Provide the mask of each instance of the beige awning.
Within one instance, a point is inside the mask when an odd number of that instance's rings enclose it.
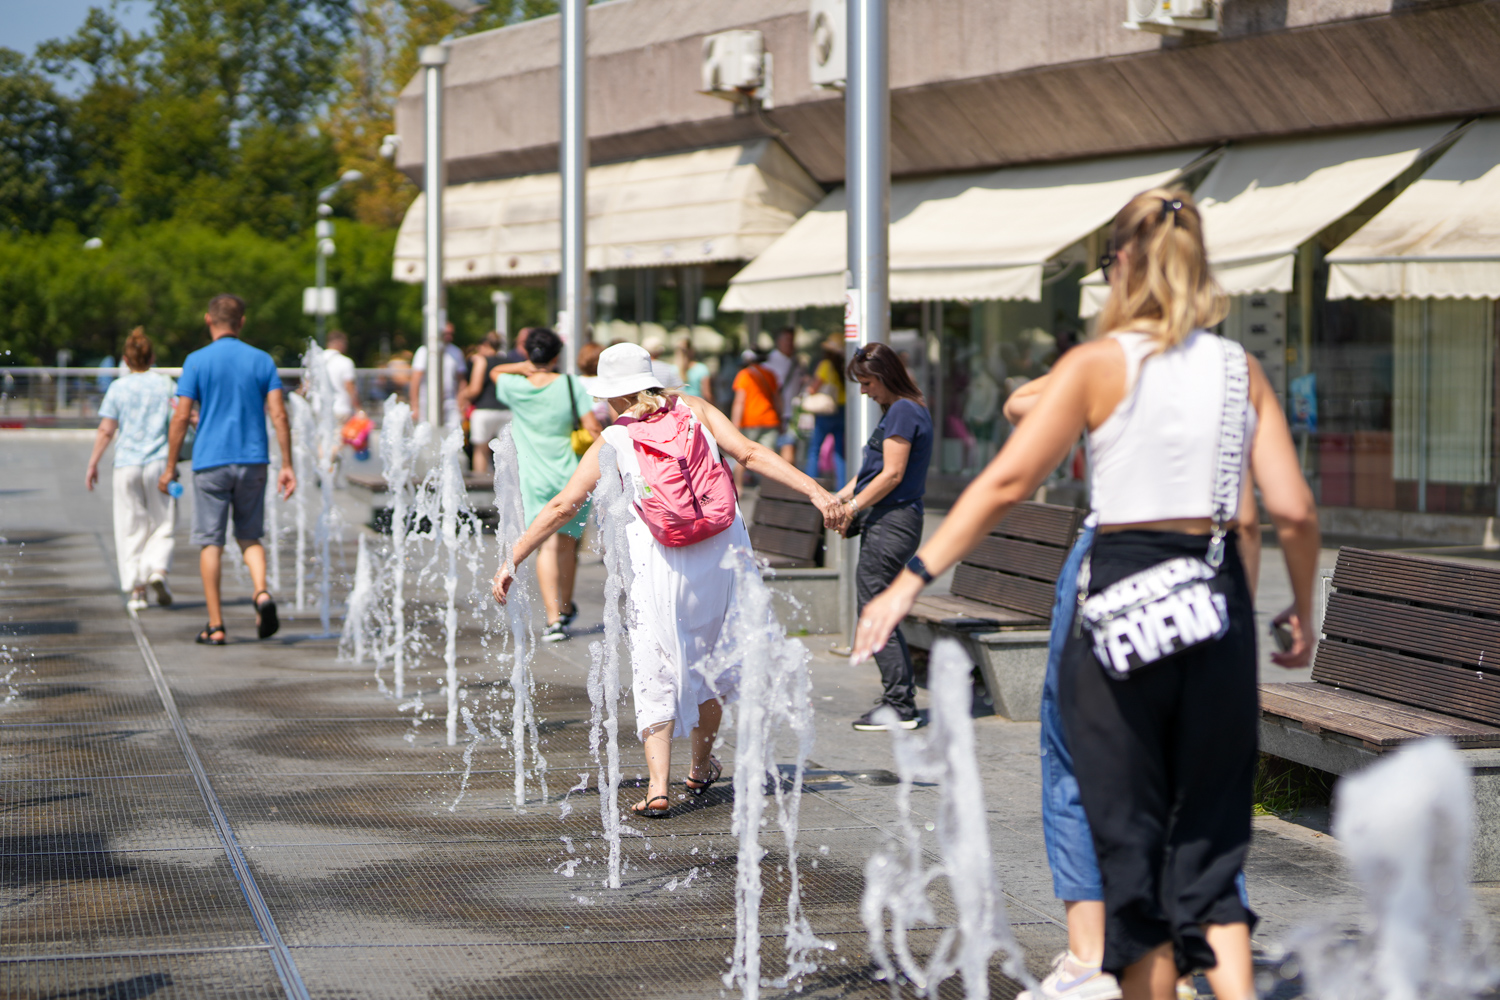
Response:
[[[893,301],[1040,300],[1045,263],[1101,227],[1133,194],[1171,180],[1200,153],[1176,151],[1071,163],[1009,168],[981,174],[952,175],[893,183],[891,191],[890,260],[890,296]],[[844,301],[847,235],[844,190],[832,193],[733,279],[721,308],[748,311],[774,311],[840,304]]]
[[[592,271],[634,267],[675,266],[753,259],[823,196],[822,188],[773,140],[763,139],[749,143],[591,167],[587,177],[587,267]],[[444,193],[444,281],[453,282],[556,274],[560,263],[560,178],[556,172],[450,186]],[[421,282],[425,276],[423,223],[426,197],[420,195],[405,216],[397,239],[393,275],[400,282]]]
[[[1230,146],[1195,194],[1202,212],[1208,253],[1215,276],[1229,295],[1292,291],[1297,248],[1344,217],[1413,164],[1418,157],[1454,129],[1455,121],[1376,131]],[[1108,294],[1098,271],[1083,279],[1080,310],[1084,318],[1098,314]]]
[[[1455,298],[1500,299],[1500,118],[1478,121],[1413,184],[1330,255],[1328,298]]]

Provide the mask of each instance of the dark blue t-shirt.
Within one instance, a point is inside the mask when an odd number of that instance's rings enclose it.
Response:
[[[903,397],[891,405],[865,445],[862,463],[856,485],[856,495],[865,489],[873,478],[883,470],[883,445],[886,437],[899,437],[910,443],[911,449],[902,480],[894,489],[877,503],[878,507],[915,505],[921,509],[932,448],[933,432],[929,411],[923,406]]]
[[[193,470],[198,471],[231,464],[267,464],[269,456],[264,403],[269,391],[283,389],[273,359],[264,351],[248,346],[234,336],[224,336],[185,358],[176,394],[199,402],[200,420],[193,447]]]

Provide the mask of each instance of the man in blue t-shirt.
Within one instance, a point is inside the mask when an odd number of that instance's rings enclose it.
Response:
[[[193,447],[194,505],[191,541],[201,546],[200,567],[209,617],[207,626],[196,638],[201,644],[224,645],[227,639],[222,616],[221,569],[226,529],[232,515],[235,537],[254,582],[257,632],[261,639],[276,633],[279,625],[275,601],[266,589],[266,554],[261,543],[269,453],[265,417],[270,416],[283,460],[276,485],[283,501],[295,491],[289,422],[276,366],[269,354],[239,341],[246,305],[238,296],[224,294],[211,299],[205,318],[213,342],[186,357],[177,386],[177,400],[169,431],[167,463],[158,485],[166,493],[177,475],[176,466],[195,402],[201,411]]]

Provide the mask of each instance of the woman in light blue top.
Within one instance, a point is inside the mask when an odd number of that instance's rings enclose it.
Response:
[[[86,486],[91,492],[98,480],[98,462],[118,430],[113,466],[113,504],[114,530],[121,589],[130,593],[129,605],[134,611],[146,608],[148,587],[162,606],[171,605],[172,598],[167,581],[173,550],[176,511],[175,498],[156,488],[165,466],[168,430],[175,392],[175,382],[167,376],[149,371],[154,359],[153,347],[141,328],[136,328],[125,341],[124,360],[130,373],[110,383],[100,407],[100,423],[86,474]]]

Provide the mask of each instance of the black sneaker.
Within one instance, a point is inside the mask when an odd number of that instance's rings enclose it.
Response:
[[[852,723],[854,729],[860,731],[884,731],[890,727],[886,723],[875,721],[874,717],[877,712],[889,706],[877,705]],[[899,714],[895,726],[903,730],[913,730],[919,728],[922,724],[922,718],[914,712],[909,716],[904,716]]]
[[[576,602],[570,602],[569,609],[561,614],[560,619],[560,624],[565,627],[571,627],[575,620],[578,614],[578,610]]]
[[[562,621],[558,621],[546,627],[541,636],[542,641],[549,643],[563,641],[569,639],[570,637]]]

